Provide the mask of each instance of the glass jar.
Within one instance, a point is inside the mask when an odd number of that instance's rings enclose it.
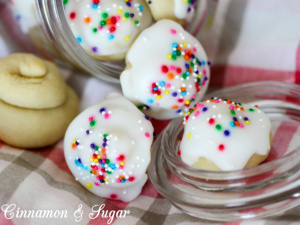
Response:
[[[13,15],[8,5],[11,0],[0,0],[0,18],[7,31],[10,35],[16,44],[20,46],[22,51],[36,53],[45,58],[53,61],[62,67],[73,68],[75,67],[110,82],[119,82],[119,78],[120,72],[124,69],[125,65],[124,61],[111,62],[99,60],[92,57],[82,48],[74,36],[67,22],[64,11],[63,0],[31,0],[36,2],[34,2],[33,12],[36,26],[27,28],[31,30],[24,32],[23,28],[18,25],[17,20],[19,15]],[[193,22],[187,25],[186,29],[195,36],[199,37],[204,24],[208,17],[208,11],[209,7],[213,9],[215,5],[214,0],[211,5],[208,0],[199,0],[196,9],[196,14]]]
[[[291,130],[297,131],[300,125],[300,85],[277,82],[255,82],[228,88],[208,94],[206,98],[219,97],[235,101],[257,105],[267,114],[271,121],[274,138],[270,155],[264,163],[256,167],[243,170],[221,172],[201,170],[185,164],[177,154],[180,144],[180,138],[183,132],[182,118],[173,120],[155,142],[153,146],[152,160],[148,172],[150,179],[157,190],[176,207],[187,214],[207,220],[222,221],[232,221],[270,216],[292,208],[300,204],[300,139],[294,137],[292,142],[287,140]]]

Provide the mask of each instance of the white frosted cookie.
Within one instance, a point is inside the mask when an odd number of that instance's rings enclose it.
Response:
[[[27,33],[33,28],[40,25],[38,17],[38,11],[35,4],[35,0],[25,0],[27,1],[21,0],[9,0],[11,1],[7,1],[10,9],[16,21],[19,25],[21,29],[24,33]]]
[[[78,110],[78,98],[72,89],[66,85],[57,68],[53,63],[42,60],[31,54],[16,53],[0,60],[0,139],[6,143],[17,147],[26,148],[39,148],[53,144],[62,138],[69,124],[77,114]]]
[[[112,93],[103,101],[87,109],[75,118],[69,127],[65,135],[64,146],[65,157],[68,165],[71,171],[78,181],[87,189],[93,193],[103,198],[118,199],[127,202],[132,200],[139,195],[143,186],[147,180],[146,170],[150,162],[150,150],[153,139],[153,128],[148,117],[144,115],[130,102],[120,94]]]
[[[197,0],[150,0],[152,1],[147,1],[148,4],[150,9],[153,16],[156,21],[163,19],[170,19],[175,21],[181,24],[191,21],[195,13],[196,6],[197,4]]]
[[[208,170],[222,170],[224,171],[237,170],[256,166],[266,159],[270,151],[272,139],[271,130],[271,124],[269,119],[262,110],[255,106],[230,101],[215,97],[204,102],[197,103],[194,108],[190,109],[190,113],[184,119],[184,132],[180,146],[179,154],[184,162],[198,168]]]
[[[82,47],[90,54],[94,57],[104,60],[117,60],[124,59],[127,50],[138,34],[152,23],[152,17],[149,9],[146,3],[142,0],[100,0],[70,0],[64,1],[66,18],[74,35]]]
[[[209,70],[209,64],[205,53],[200,43],[192,35],[187,32],[176,22],[169,20],[161,20],[143,31],[138,37],[129,50],[126,57],[126,62],[127,66],[122,73],[120,78],[123,94],[147,115],[157,119],[168,119],[183,116],[188,112],[189,105],[200,100],[205,93],[207,88],[210,75]]]

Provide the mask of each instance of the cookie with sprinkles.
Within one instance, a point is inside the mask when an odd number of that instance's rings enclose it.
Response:
[[[158,119],[168,119],[183,116],[188,112],[189,106],[200,100],[206,91],[210,77],[209,66],[206,55],[200,43],[192,35],[187,32],[177,23],[171,20],[161,20],[145,30],[140,34],[127,53],[126,60],[127,66],[122,73],[120,78],[123,94],[148,116]]]
[[[143,186],[147,180],[146,170],[150,162],[150,150],[153,139],[153,128],[148,117],[143,114],[130,102],[119,94],[112,93],[103,101],[85,110],[77,117],[73,121],[70,125],[66,133],[64,143],[64,151],[66,160],[69,167],[76,179],[89,191],[103,198],[118,199],[127,202],[132,200],[138,196]]]
[[[124,59],[126,51],[138,34],[145,28],[151,25],[152,21],[152,17],[149,9],[146,3],[142,0],[68,0],[63,2],[65,9],[65,14],[69,25],[78,42],[91,56],[104,60],[119,60]]]
[[[270,150],[272,141],[271,126],[270,120],[266,115],[257,105],[253,106],[215,97],[204,102],[200,102],[195,105],[184,118],[183,122],[184,128],[184,132],[180,146],[179,154],[184,162],[190,165],[201,169],[210,170],[221,170],[225,171],[236,170],[253,167],[258,165],[266,159]]]
[[[9,8],[11,11],[14,17],[21,29],[26,34],[30,32],[30,30],[39,25],[38,15],[38,11],[35,4],[35,0],[26,0],[28,1],[20,0],[9,0],[8,3]]]
[[[195,15],[195,11],[197,6],[197,0],[150,0],[152,1],[147,1],[148,4],[150,9],[153,16],[156,21],[163,19],[170,19],[175,21],[181,24],[185,24],[187,22],[191,21],[194,15]]]

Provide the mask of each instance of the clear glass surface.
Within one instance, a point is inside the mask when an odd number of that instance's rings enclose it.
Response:
[[[177,154],[183,129],[181,117],[172,121],[155,142],[153,146],[152,161],[148,171],[150,179],[157,190],[175,206],[187,214],[204,219],[218,221],[234,221],[244,219],[259,218],[277,214],[300,204],[300,141],[282,155],[272,160],[250,169],[225,172],[208,171],[195,168],[184,163]],[[227,88],[209,94],[204,98],[219,97],[239,102],[257,105],[267,114],[271,121],[273,129],[278,128],[282,123],[286,126],[300,127],[300,86],[279,82],[255,82]],[[273,142],[271,151],[282,152],[283,145],[277,142]]]

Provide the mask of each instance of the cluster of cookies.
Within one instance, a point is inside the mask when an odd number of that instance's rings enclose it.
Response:
[[[145,29],[135,38],[126,54],[126,68],[122,73],[120,79],[124,97],[117,95],[110,96],[102,102],[89,108],[78,116],[69,127],[66,133],[64,150],[66,159],[70,169],[78,181],[90,191],[101,197],[130,201],[138,196],[147,179],[146,171],[150,161],[150,152],[154,134],[150,118],[161,119],[169,119],[186,115],[190,106],[202,98],[207,88],[210,76],[209,65],[206,55],[200,43],[179,24],[171,20],[164,19],[157,22],[153,25]],[[126,2],[135,10],[134,0]],[[87,38],[81,34],[81,41]],[[110,28],[104,26],[100,31]]]
[[[163,19],[171,19],[183,24],[191,20],[194,14],[196,6],[196,0],[166,0],[162,1],[158,0],[151,1],[141,0],[84,0],[77,1],[73,0],[63,1],[67,21],[75,37],[80,44],[89,54],[98,59],[105,60],[123,60],[127,51],[141,31],[150,26],[153,21],[152,15],[156,21]]]
[[[183,117],[185,126],[184,135],[181,142],[179,154],[184,162],[197,168],[209,170],[235,170],[256,166],[266,158],[270,149],[270,122],[264,113],[255,107],[216,98],[199,104],[207,89],[210,77],[209,62],[200,43],[179,24],[190,19],[194,11],[195,1],[147,1],[154,16],[158,21],[149,27],[149,11],[142,1],[113,1],[112,5],[108,6],[106,1],[97,1],[85,8],[84,14],[75,10],[75,2],[65,4],[67,14],[73,31],[77,39],[90,54],[103,60],[117,58],[125,53],[126,69],[121,73],[120,80],[124,97],[117,95],[110,96],[104,101],[88,109],[77,117],[70,126],[66,134],[65,143],[65,156],[70,169],[78,181],[90,191],[102,197],[130,201],[138,196],[147,179],[146,171],[150,160],[151,146],[154,134],[149,118],[160,119],[171,119],[177,117]],[[99,37],[98,46],[92,44],[91,27],[94,37]],[[130,28],[135,20],[142,30]],[[104,48],[109,45],[114,46],[107,52]],[[133,36],[128,33],[130,29],[134,29]],[[118,48],[118,41],[122,42],[122,48]],[[160,11],[161,7],[171,9]],[[97,28],[94,22],[101,25]],[[257,142],[252,142],[257,136]],[[121,51],[116,53],[115,48]],[[123,45],[126,40],[128,45]]]
[[[147,177],[146,172],[150,159],[151,146],[154,134],[149,118],[162,119],[169,119],[177,117],[183,117],[184,133],[178,153],[186,164],[205,170],[236,170],[255,166],[262,162],[268,155],[271,143],[270,126],[270,121],[262,111],[256,107],[217,98],[203,102],[199,102],[205,93],[210,76],[209,65],[204,51],[199,42],[187,32],[176,22],[169,20],[161,20],[142,31],[129,49],[126,56],[126,68],[122,73],[120,79],[124,97],[115,94],[102,102],[88,109],[74,120],[66,133],[65,144],[65,154],[69,167],[77,180],[90,191],[102,197],[130,201],[139,195]]]

